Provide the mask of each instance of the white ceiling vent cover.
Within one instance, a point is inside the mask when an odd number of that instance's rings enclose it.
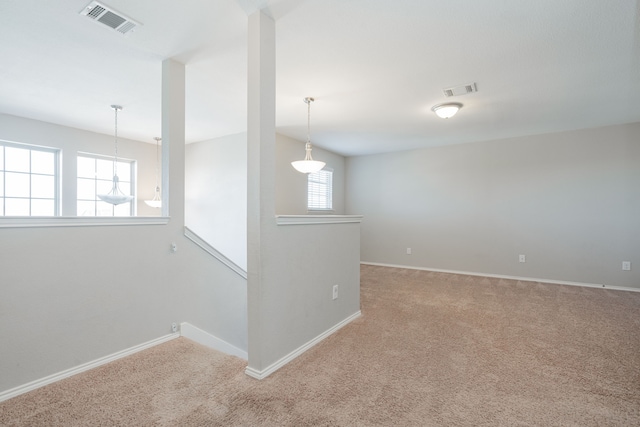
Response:
[[[470,93],[477,92],[477,87],[476,83],[470,83],[468,84],[462,85],[444,89],[443,90],[445,96],[448,97],[464,95]]]
[[[125,35],[133,31],[138,26],[143,25],[120,13],[115,11],[107,6],[96,1],[92,1],[89,5],[79,13],[95,21],[103,24],[124,35]]]

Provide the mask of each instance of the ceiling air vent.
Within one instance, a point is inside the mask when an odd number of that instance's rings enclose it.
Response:
[[[458,96],[463,95],[470,93],[477,92],[477,87],[476,83],[467,84],[444,89],[443,90],[446,97]]]
[[[124,35],[125,35],[134,30],[138,26],[143,25],[120,13],[115,11],[107,6],[96,1],[92,1],[80,14],[86,16],[94,21],[99,22]]]

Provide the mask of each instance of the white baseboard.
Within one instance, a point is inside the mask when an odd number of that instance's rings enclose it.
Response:
[[[378,266],[397,268],[418,270],[456,274],[484,277],[499,278],[513,280],[555,284],[586,287],[636,292],[640,292],[640,288],[623,287],[617,286],[612,286],[601,284],[586,283],[547,279],[513,276],[471,272],[463,271],[439,269],[413,266],[391,264],[360,261],[362,262],[359,264]]]
[[[247,352],[228,343],[207,332],[196,327],[186,322],[180,323],[180,332],[182,336],[203,345],[221,352],[239,357],[245,360],[248,360],[248,356]]]
[[[266,368],[260,371],[250,367],[245,368],[245,374],[254,378],[261,380],[265,378],[317,344],[343,327],[357,318],[361,316],[361,312],[359,309],[358,311],[337,324],[300,347]]]
[[[80,373],[100,366],[157,345],[179,337],[179,333],[174,333],[140,344],[112,354],[57,373],[2,392],[0,392],[0,402],[4,401],[44,386]]]

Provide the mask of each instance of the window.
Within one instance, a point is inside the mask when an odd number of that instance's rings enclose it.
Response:
[[[324,169],[318,172],[308,174],[308,197],[307,206],[308,210],[332,210],[332,179],[333,171],[330,169]]]
[[[58,165],[59,149],[12,143],[0,140],[0,216],[55,216],[59,214],[59,204]]]
[[[86,153],[79,153],[77,159],[77,216],[135,216],[135,197],[131,202],[115,205],[104,202],[98,198],[98,194],[106,194],[110,192],[113,184],[114,164],[114,158]],[[135,196],[135,161],[118,158],[117,167],[117,173],[119,180],[119,188],[125,194]]]

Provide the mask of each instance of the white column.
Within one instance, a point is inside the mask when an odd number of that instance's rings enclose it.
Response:
[[[162,216],[172,216],[172,222],[177,223],[182,228],[184,224],[185,139],[185,65],[170,58],[162,62],[162,195]]]
[[[248,366],[259,371],[263,368],[262,350],[269,338],[262,333],[263,317],[261,302],[265,290],[263,284],[263,258],[268,252],[269,240],[275,237],[275,89],[275,21],[260,11],[249,16],[248,27],[248,175],[247,225],[248,237],[247,247],[248,275],[247,289],[248,299]]]

